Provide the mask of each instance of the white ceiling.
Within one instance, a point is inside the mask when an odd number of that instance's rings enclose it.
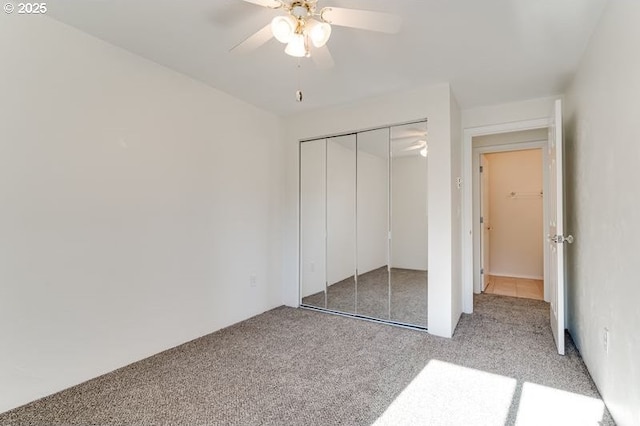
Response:
[[[346,28],[335,27],[328,45],[335,60],[335,67],[328,70],[317,69],[310,58],[301,60],[300,85],[304,92],[304,102],[296,103],[295,92],[298,87],[297,60],[284,54],[282,45],[274,40],[245,56],[228,54],[230,48],[269,22],[277,12],[237,0],[49,0],[47,15],[132,52],[185,74],[264,109],[280,115],[289,115],[303,110],[340,104],[359,99],[418,86],[450,82],[453,92],[462,108],[554,95],[562,92],[574,72],[607,0],[319,0],[319,6],[337,6],[395,13],[403,18],[403,29],[398,35],[390,35]]]

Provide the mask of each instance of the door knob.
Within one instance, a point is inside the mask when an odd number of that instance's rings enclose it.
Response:
[[[569,236],[565,237],[562,235],[555,235],[557,236],[550,237],[549,236],[550,240],[558,244],[568,242],[566,243],[572,244],[574,241],[574,237],[571,235],[567,235]]]

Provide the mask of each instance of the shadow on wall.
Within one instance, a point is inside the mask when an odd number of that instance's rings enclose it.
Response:
[[[565,113],[565,121],[563,127],[565,131],[565,154],[564,158],[565,164],[564,185],[565,195],[565,211],[566,215],[565,234],[574,235],[575,231],[575,224],[577,219],[575,213],[577,205],[576,182],[576,139],[574,130],[576,125],[575,116],[566,117]],[[575,287],[573,284],[572,278],[577,276],[577,263],[575,257],[575,253],[579,249],[580,239],[575,240],[570,249],[565,251],[567,258],[565,265],[565,301],[577,300]],[[571,331],[572,305],[567,302],[566,311],[566,328]]]

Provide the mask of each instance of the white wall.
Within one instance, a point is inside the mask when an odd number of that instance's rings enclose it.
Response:
[[[463,158],[461,122],[462,118],[461,111],[453,94],[451,94],[449,107],[450,115],[451,159],[450,184],[451,202],[452,204],[450,213],[451,217],[451,254],[452,258],[451,267],[452,292],[451,305],[451,323],[455,326],[458,322],[463,310],[462,277],[463,266],[462,263],[462,255],[463,251],[462,242],[463,232],[462,228],[463,224],[462,219],[462,188],[465,184],[462,180],[463,173],[462,172]],[[438,159],[430,158],[430,165]],[[457,179],[461,179],[460,186],[458,186]],[[430,227],[430,232],[434,229]]]
[[[548,128],[542,128],[538,129],[501,133],[474,137],[472,142],[473,148],[487,147],[532,142],[547,141],[548,137]]]
[[[553,103],[559,96],[533,99],[516,102],[472,108],[461,111],[461,123],[463,129],[513,122],[540,119],[549,117],[553,108]]]
[[[280,304],[281,209],[284,180],[280,119],[213,89],[45,17],[1,15],[0,20],[0,56],[2,60],[0,88],[0,290],[0,411],[7,410],[224,327]],[[249,273],[257,274],[257,287],[249,287]]]
[[[640,233],[638,184],[640,180],[640,128],[638,119],[640,108],[640,58],[638,47],[640,36],[640,2],[633,0],[612,0],[608,5],[601,22],[591,40],[576,77],[567,94],[565,130],[567,146],[566,167],[568,218],[567,231],[576,237],[575,243],[568,247],[568,285],[570,331],[594,380],[617,424],[624,426],[640,424],[640,310],[640,281],[638,269]],[[610,332],[608,353],[604,350],[603,331],[606,326]]]
[[[430,167],[428,172],[429,186],[429,251],[432,255],[429,264],[429,332],[436,335],[451,336],[455,325],[451,314],[452,298],[452,204],[451,187],[445,183],[450,181],[452,173],[451,142],[451,96],[448,84],[429,87],[418,87],[410,91],[365,100],[337,107],[302,113],[286,118],[287,160],[287,212],[285,218],[286,230],[286,246],[284,254],[285,270],[283,289],[284,300],[288,305],[297,306],[298,270],[297,218],[298,206],[298,161],[297,148],[299,140],[338,133],[428,118]]]
[[[543,187],[542,150],[537,149],[486,154],[490,168],[488,185],[489,199],[490,221],[485,222],[485,226],[490,226],[490,264],[485,274],[543,280],[544,276],[543,263],[543,198],[540,194]],[[509,196],[513,192],[517,193],[515,197]]]
[[[428,250],[427,244],[428,238],[427,205],[428,201],[427,192],[427,158],[418,155],[396,157],[392,161],[392,213],[391,266],[395,268],[401,268],[417,270],[427,270]]]

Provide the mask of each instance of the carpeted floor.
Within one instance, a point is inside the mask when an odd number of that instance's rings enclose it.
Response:
[[[475,314],[463,316],[452,339],[438,338],[423,332],[301,309],[281,307],[54,395],[0,415],[0,425],[98,424],[102,425],[201,424],[224,425],[316,425],[423,424],[446,425],[563,424],[614,424],[602,404],[582,360],[568,336],[566,356],[557,356],[549,326],[549,306],[545,302],[484,294],[475,297]]]
[[[357,291],[354,276],[329,286],[326,301],[327,309],[340,312],[414,325],[427,328],[427,271],[421,271],[395,268],[391,268],[391,285],[388,276],[387,266],[362,274],[358,276]],[[303,298],[303,304],[314,307],[325,308],[325,296],[323,291]]]

